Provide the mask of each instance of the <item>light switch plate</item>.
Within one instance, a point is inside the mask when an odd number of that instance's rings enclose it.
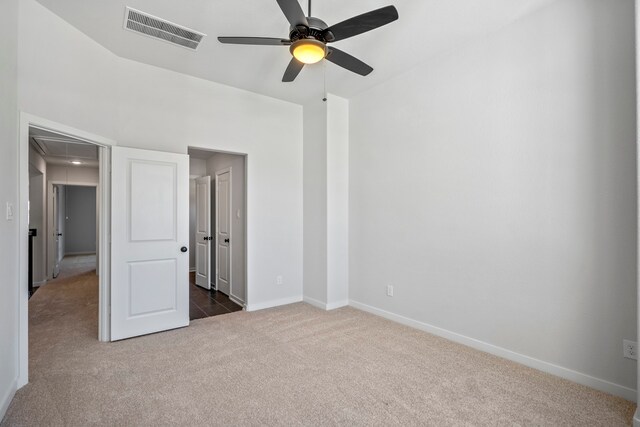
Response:
[[[14,208],[12,203],[8,202],[6,204],[6,220],[8,221],[12,221],[14,218]]]

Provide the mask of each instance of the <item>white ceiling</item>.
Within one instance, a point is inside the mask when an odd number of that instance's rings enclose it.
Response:
[[[35,128],[30,128],[29,136],[31,145],[38,153],[42,155],[47,164],[71,166],[98,167],[99,160],[98,155],[98,146],[86,143],[76,139],[51,132]],[[82,165],[73,165],[71,161],[79,161]]]
[[[119,56],[274,97],[300,103],[316,97],[321,99],[323,92],[323,62],[306,68],[294,83],[282,83],[281,78],[291,57],[286,46],[245,46],[223,45],[216,40],[218,36],[247,36],[288,37],[288,24],[275,0],[185,0],[181,1],[133,0],[37,0],[43,5]],[[481,35],[494,31],[555,0],[351,0],[313,0],[312,13],[331,25],[359,14],[391,4],[397,7],[401,19],[386,26],[334,45],[366,62],[375,69],[367,78],[359,76],[326,62],[327,91],[348,98],[393,77],[444,50],[453,48]],[[207,34],[198,51],[194,52],[124,30],[123,22],[126,5]],[[306,12],[306,0],[300,2]]]

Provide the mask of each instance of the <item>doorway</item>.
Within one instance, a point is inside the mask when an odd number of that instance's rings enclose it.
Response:
[[[98,275],[97,262],[98,235],[97,222],[98,213],[97,206],[97,186],[89,186],[62,184],[52,184],[50,188],[52,201],[52,229],[48,236],[52,241],[51,247],[54,253],[50,254],[51,272],[51,280],[67,277],[72,269],[93,269]]]
[[[80,259],[90,269],[97,270],[97,251],[99,246],[98,209],[98,188],[100,184],[100,171],[99,166],[100,146],[50,131],[33,127],[29,127],[29,152],[28,156],[30,172],[29,186],[28,219],[31,238],[30,290],[32,294],[43,285],[49,284],[59,277],[61,266],[77,267]],[[65,257],[75,257],[65,262]]]
[[[190,314],[192,320],[200,318],[242,310],[246,305],[246,177],[246,155],[189,148],[190,164],[190,247],[192,256],[190,258]]]
[[[18,144],[19,156],[19,202],[16,210],[20,228],[19,253],[19,358],[18,388],[28,383],[29,362],[28,342],[29,332],[29,284],[33,283],[45,289],[53,282],[55,245],[60,243],[53,234],[56,229],[53,225],[53,212],[54,184],[72,184],[93,187],[95,194],[94,210],[96,218],[93,234],[95,241],[94,267],[89,269],[91,279],[97,281],[98,295],[97,338],[101,341],[109,341],[108,319],[108,297],[109,269],[100,267],[109,265],[108,241],[108,227],[110,215],[110,184],[109,179],[110,147],[115,143],[108,139],[25,113],[21,113]],[[29,276],[29,267],[33,261],[33,277]],[[61,199],[58,187],[55,195],[58,203]],[[86,264],[85,260],[76,260],[75,265]],[[32,250],[33,254],[30,261],[29,254]]]

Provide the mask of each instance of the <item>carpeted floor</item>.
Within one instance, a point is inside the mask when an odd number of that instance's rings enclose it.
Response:
[[[18,392],[1,426],[72,425],[338,425],[598,425],[603,426],[630,425],[635,404],[349,308],[325,312],[302,303],[253,313],[240,312],[198,320],[187,328],[114,343],[97,343],[97,279],[86,263],[39,290],[30,301],[30,384]]]

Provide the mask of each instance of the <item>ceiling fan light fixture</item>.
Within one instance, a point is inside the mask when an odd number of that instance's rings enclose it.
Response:
[[[326,49],[326,45],[320,41],[313,39],[302,39],[293,43],[290,48],[291,53],[299,62],[306,64],[314,64],[325,58],[327,52]]]

